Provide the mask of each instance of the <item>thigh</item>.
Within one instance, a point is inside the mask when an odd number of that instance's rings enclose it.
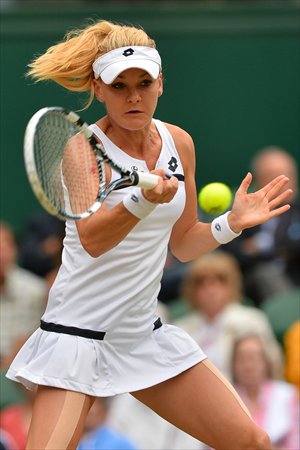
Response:
[[[133,396],[148,406],[157,413],[172,424],[213,448],[226,449],[237,449],[246,448],[245,443],[251,442],[253,436],[259,429],[253,422],[247,409],[231,385],[207,359],[181,374],[164,382],[149,388],[132,393]]]
[[[37,392],[34,404],[32,418],[28,436],[27,449],[34,450],[55,450],[76,449],[79,440],[81,436],[86,417],[89,410],[93,403],[94,398],[81,393],[45,386],[39,386]]]

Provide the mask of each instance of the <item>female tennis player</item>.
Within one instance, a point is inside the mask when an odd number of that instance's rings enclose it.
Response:
[[[39,328],[23,346],[8,371],[8,377],[30,388],[37,387],[37,391],[27,449],[76,449],[86,416],[95,398],[129,392],[174,425],[216,449],[271,449],[267,434],[255,425],[243,404],[231,386],[209,361],[196,343],[185,333],[176,327],[164,324],[155,315],[157,298],[168,245],[176,257],[183,261],[188,261],[210,251],[238,236],[245,229],[266,221],[288,210],[289,204],[284,204],[290,193],[285,187],[288,179],[282,174],[256,193],[247,193],[252,178],[250,172],[243,180],[236,194],[231,211],[213,220],[212,224],[198,222],[194,174],[195,158],[192,138],[182,128],[153,119],[158,99],[163,91],[161,59],[152,39],[142,29],[100,21],[79,30],[68,33],[65,38],[31,63],[29,73],[35,80],[52,80],[72,91],[86,91],[90,93],[90,104],[94,96],[105,105],[106,115],[95,122],[92,128],[115,161],[126,167],[159,175],[159,184],[151,190],[130,187],[112,192],[103,205],[94,215],[76,222],[67,220],[61,267],[49,295],[48,303]],[[109,175],[113,180],[115,175],[112,170]]]

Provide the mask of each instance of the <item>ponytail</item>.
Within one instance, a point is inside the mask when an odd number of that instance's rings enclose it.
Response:
[[[89,107],[93,100],[94,96],[93,74],[92,65],[96,58],[116,48],[129,45],[139,45],[153,47],[155,48],[155,42],[141,29],[136,28],[132,26],[119,25],[106,21],[99,21],[83,29],[75,29],[67,33],[62,42],[52,46],[43,54],[35,59],[29,65],[29,69],[26,75],[37,81],[51,80],[71,91],[82,92],[89,92],[90,94],[88,101],[84,108]]]

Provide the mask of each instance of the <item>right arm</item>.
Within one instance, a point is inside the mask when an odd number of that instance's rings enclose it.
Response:
[[[93,257],[97,257],[108,251],[121,242],[140,220],[126,209],[122,203],[120,203],[111,209],[108,209],[104,203],[96,213],[86,219],[82,219],[76,222],[78,232],[81,243],[84,249]]]
[[[82,219],[76,222],[78,232],[81,243],[84,249],[93,257],[98,257],[110,250],[121,242],[136,225],[140,219],[128,211],[122,201],[111,209],[107,209],[105,201],[98,211],[86,219]],[[147,199],[153,203],[167,203],[171,201],[177,191],[178,185],[178,181],[174,176],[171,180],[160,178],[157,186],[151,190],[147,190]],[[156,170],[152,172],[163,177],[164,171],[160,170]]]

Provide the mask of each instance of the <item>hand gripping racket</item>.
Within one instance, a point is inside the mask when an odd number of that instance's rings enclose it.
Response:
[[[159,177],[153,174],[135,171],[130,171],[120,166],[109,157],[103,145],[86,124],[76,113],[59,107],[46,107],[36,112],[29,121],[25,131],[24,144],[24,155],[26,171],[33,191],[40,203],[49,213],[58,217],[63,220],[69,219],[74,220],[85,218],[96,212],[109,194],[114,190],[130,186],[138,186],[142,188],[151,189],[157,185]],[[112,182],[107,181],[109,171],[108,166],[121,176]]]

